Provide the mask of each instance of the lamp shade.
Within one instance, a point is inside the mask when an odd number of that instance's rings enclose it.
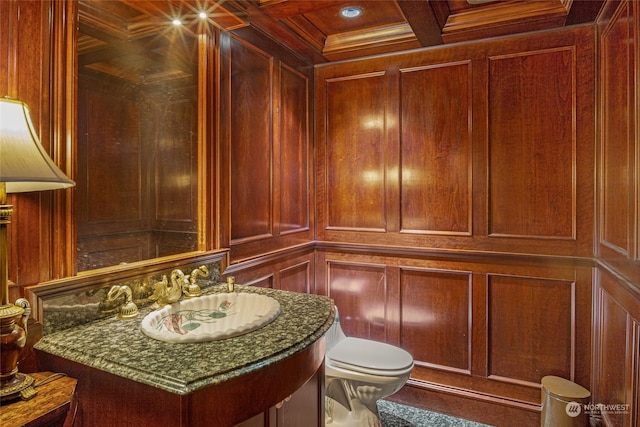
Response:
[[[0,98],[0,182],[4,182],[6,186],[6,193],[11,193],[59,189],[74,186],[74,182],[66,176],[52,160],[42,146],[32,124],[28,107],[24,102],[8,98]]]

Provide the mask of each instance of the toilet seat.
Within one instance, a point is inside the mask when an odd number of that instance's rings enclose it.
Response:
[[[332,366],[352,371],[381,376],[388,376],[393,377],[405,374],[413,368],[413,358],[409,353],[402,349],[386,343],[351,337],[347,337],[339,342],[330,350],[326,354],[326,363]]]

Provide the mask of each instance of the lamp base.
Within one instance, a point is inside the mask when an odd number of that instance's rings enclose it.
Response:
[[[22,400],[28,400],[36,396],[37,392],[33,387],[35,380],[29,375],[17,372],[12,379],[5,381],[1,381],[0,398],[0,402],[5,403],[19,398]]]
[[[26,329],[28,317],[31,311],[27,300],[21,298],[16,301],[16,305],[12,304],[0,305],[0,403],[20,397],[26,400],[38,394],[33,387],[34,381],[32,377],[18,372],[18,363],[20,354],[26,343],[27,332]]]

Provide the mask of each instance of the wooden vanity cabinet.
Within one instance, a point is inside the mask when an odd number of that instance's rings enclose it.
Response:
[[[277,405],[264,412],[257,415],[252,418],[237,425],[236,427],[274,427],[324,426],[324,407],[320,399],[322,395],[320,387],[324,386],[323,377],[318,374],[310,379],[305,385]]]
[[[64,372],[75,378],[79,378],[77,386],[78,405],[77,424],[96,427],[120,425],[181,427],[210,426],[222,427],[239,425],[245,427],[271,426],[290,427],[304,426],[319,427],[324,425],[323,389],[324,385],[324,340],[321,339],[299,352],[281,361],[263,366],[253,372],[183,395],[171,392],[40,351],[36,351],[41,365],[54,372]]]

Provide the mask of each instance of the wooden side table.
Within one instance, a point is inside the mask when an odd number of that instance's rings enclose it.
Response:
[[[0,423],[1,427],[40,426],[72,426],[74,421],[77,403],[75,397],[75,392],[77,380],[66,376],[56,376],[51,372],[41,372],[33,374],[28,374],[34,378],[38,394],[30,400],[19,400],[1,404],[0,409]]]

